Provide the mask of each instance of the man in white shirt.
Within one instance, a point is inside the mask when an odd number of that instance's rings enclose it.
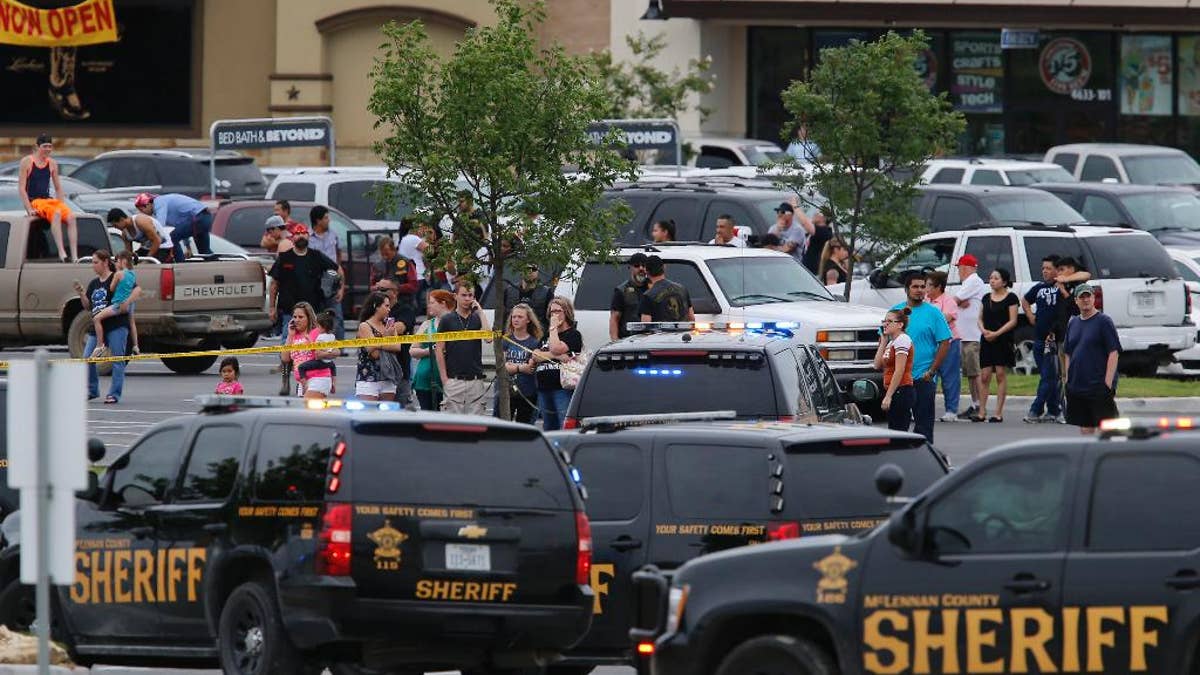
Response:
[[[425,280],[426,267],[424,257],[424,251],[429,247],[425,235],[429,226],[424,223],[416,223],[411,228],[408,233],[401,238],[399,245],[399,254],[415,262],[418,278]]]
[[[802,262],[808,234],[807,229],[812,227],[810,222],[805,218],[799,219],[803,225],[796,224],[794,220],[795,208],[793,204],[783,202],[775,210],[777,217],[776,223],[769,228],[769,233],[778,236],[781,241],[781,250],[793,256],[798,262]]]
[[[979,351],[982,334],[977,322],[981,311],[983,296],[989,292],[989,288],[977,273],[978,259],[970,254],[964,254],[956,263],[961,284],[953,295],[959,307],[957,325],[961,338],[962,362],[962,374],[967,377],[972,401],[970,407],[958,416],[962,419],[972,420],[979,414],[978,403],[981,396],[980,387],[980,378]]]
[[[709,244],[716,245],[728,245],[736,247],[745,247],[745,242],[737,234],[735,227],[735,221],[732,215],[726,214],[722,214],[717,218],[715,235],[714,239],[710,240]]]

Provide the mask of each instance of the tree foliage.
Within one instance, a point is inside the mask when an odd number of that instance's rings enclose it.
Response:
[[[374,149],[403,185],[404,196],[432,214],[449,216],[452,235],[442,240],[431,262],[438,266],[453,260],[458,274],[470,274],[490,265],[493,278],[494,326],[503,329],[503,280],[518,261],[560,271],[578,257],[600,259],[609,256],[626,207],[596,208],[604,189],[618,179],[633,179],[635,167],[616,153],[598,151],[586,134],[587,125],[607,113],[607,96],[585,58],[568,56],[559,45],[539,50],[534,36],[545,17],[544,3],[519,0],[491,0],[498,19],[496,25],[470,29],[446,60],[438,57],[421,22],[385,25],[384,40],[372,71],[373,89],[368,107],[386,136]],[[474,195],[475,214],[458,212],[457,193],[464,187]],[[504,368],[497,368],[502,415],[508,414],[508,377]],[[493,341],[497,364],[504,363],[502,342]],[[564,174],[563,166],[577,167],[578,174]]]
[[[961,115],[953,110],[944,93],[936,96],[928,90],[915,69],[916,58],[928,48],[927,37],[920,30],[907,37],[891,32],[874,42],[852,41],[847,47],[824,49],[808,81],[794,81],[782,94],[783,103],[793,119],[784,128],[785,143],[801,125],[807,126],[808,136],[820,149],[820,159],[808,166],[787,166],[780,181],[804,196],[806,188],[816,189],[829,200],[822,207],[837,236],[846,242],[853,257],[864,251],[882,256],[911,241],[926,229],[912,213],[911,206],[922,165],[934,156],[954,147],[965,124]],[[848,277],[844,296],[849,299],[851,284]]]
[[[691,97],[713,91],[715,76],[709,73],[712,61],[711,57],[690,60],[682,73],[677,67],[668,73],[656,67],[654,62],[667,45],[666,36],[660,33],[650,38],[640,31],[636,34],[626,36],[625,40],[634,57],[632,62],[617,62],[610,50],[590,53],[589,62],[596,77],[604,88],[607,101],[604,117],[608,119],[637,118],[665,118],[674,119],[692,106]],[[711,109],[696,103],[695,107],[702,122],[712,113]]]

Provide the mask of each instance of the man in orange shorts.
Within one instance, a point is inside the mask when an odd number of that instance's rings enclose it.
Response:
[[[52,181],[55,195],[63,194],[57,162],[50,157],[53,147],[52,138],[44,133],[37,136],[35,151],[21,160],[18,185],[21,198],[29,215],[38,216],[50,222],[59,257],[62,262],[67,262],[63,239],[62,223],[66,222],[70,239],[71,261],[78,261],[78,235],[75,215],[62,200],[51,198],[50,187]]]

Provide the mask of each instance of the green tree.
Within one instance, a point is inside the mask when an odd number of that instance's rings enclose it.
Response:
[[[786,143],[803,124],[820,150],[819,160],[809,165],[786,165],[778,181],[790,187],[805,200],[808,188],[818,191],[829,201],[819,205],[834,229],[834,235],[845,241],[853,258],[864,249],[876,256],[885,255],[910,242],[925,231],[925,227],[910,211],[921,166],[932,157],[955,146],[965,123],[961,115],[953,110],[945,95],[932,95],[915,71],[916,58],[929,47],[925,34],[918,30],[906,37],[891,32],[874,42],[852,41],[847,47],[824,49],[808,81],[794,81],[782,94],[783,103],[792,117],[782,133]],[[852,280],[848,275],[844,296],[849,299]]]
[[[568,56],[558,44],[539,51],[536,41],[537,27],[545,18],[544,3],[519,0],[491,0],[499,21],[494,26],[470,29],[447,60],[437,57],[421,22],[385,25],[382,55],[376,59],[369,109],[387,136],[374,149],[403,185],[405,196],[430,212],[449,216],[452,235],[443,239],[433,258],[434,265],[452,263],[460,275],[470,275],[490,266],[493,275],[494,327],[503,329],[503,280],[516,263],[535,263],[543,270],[562,270],[578,258],[607,259],[628,206],[596,207],[604,189],[618,179],[633,180],[636,167],[617,153],[598,150],[586,134],[588,124],[606,114],[607,97],[584,58]],[[503,367],[497,368],[501,416],[509,415],[508,375]],[[475,212],[460,212],[457,194],[464,184],[474,197]],[[504,364],[502,340],[492,342],[497,364]],[[576,167],[577,173],[565,174],[564,166]],[[617,144],[615,131],[606,140]]]
[[[711,57],[690,60],[682,73],[677,67],[668,73],[656,67],[654,62],[668,44],[663,33],[650,37],[639,31],[636,35],[626,35],[625,40],[634,57],[634,61],[616,61],[610,50],[589,53],[590,65],[604,88],[607,99],[605,118],[676,118],[691,107],[690,97],[712,92],[716,76],[709,74],[712,61]],[[712,109],[698,104],[695,106],[702,122],[711,114]]]

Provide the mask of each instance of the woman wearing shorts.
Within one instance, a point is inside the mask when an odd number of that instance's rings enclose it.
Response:
[[[332,373],[328,368],[307,371],[307,380],[301,381],[299,366],[308,360],[333,358],[338,354],[337,350],[317,350],[309,349],[282,352],[282,360],[286,363],[291,362],[293,366],[292,370],[297,382],[297,394],[305,398],[323,399],[332,391]],[[315,345],[321,332],[317,325],[315,312],[308,302],[299,302],[294,306],[291,319],[288,325],[287,345]]]
[[[380,400],[393,400],[397,389],[395,384],[386,380],[381,372],[380,359],[384,351],[400,352],[402,346],[398,344],[372,347],[360,347],[358,351],[358,362],[356,372],[355,395],[358,399],[375,401]],[[391,302],[386,294],[379,292],[372,292],[365,301],[360,317],[357,338],[376,338],[396,335],[396,327],[388,315],[391,309]]]

